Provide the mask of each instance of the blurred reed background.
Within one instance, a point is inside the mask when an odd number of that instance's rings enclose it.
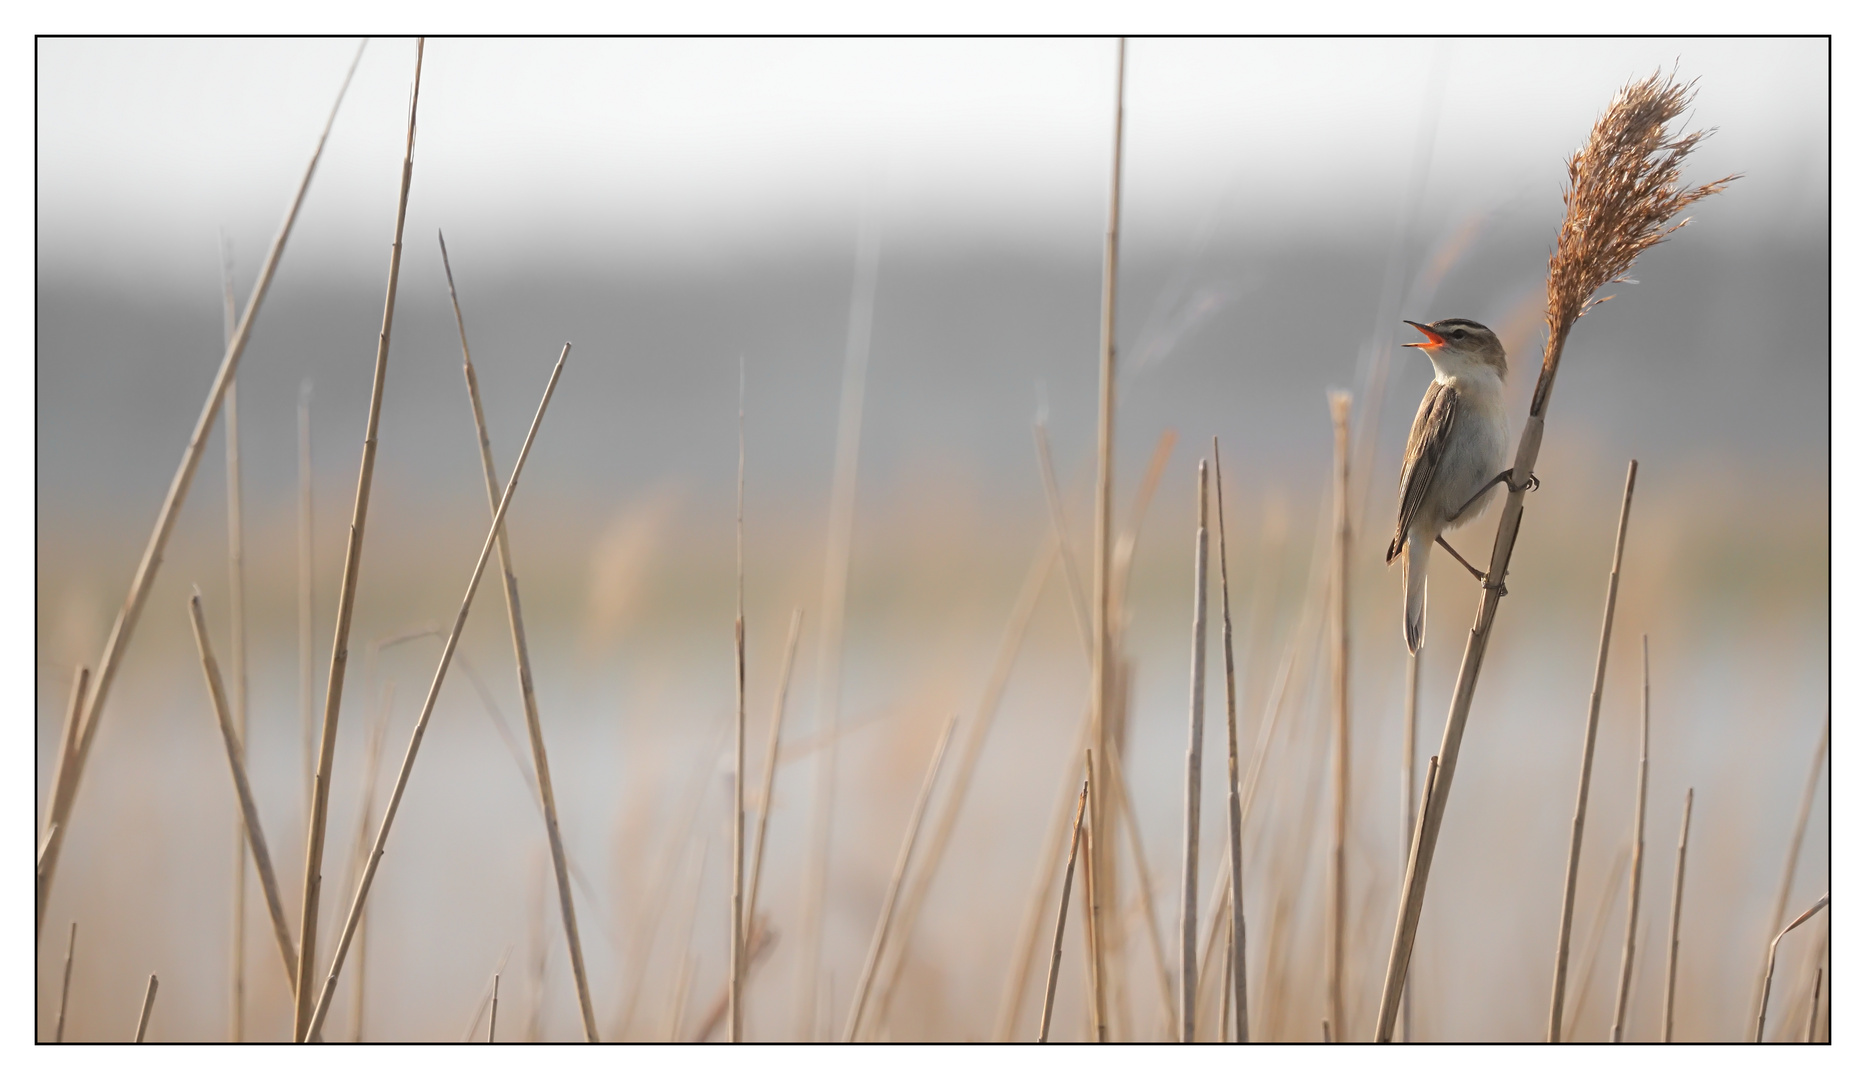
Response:
[[[926,764],[948,715],[977,709],[1032,560],[1052,529],[1033,443],[1033,418],[1051,437],[1071,548],[1086,566],[1092,516],[1101,235],[1114,94],[1110,41],[430,41],[373,500],[333,780],[322,939],[327,955],[349,901],[364,798],[373,827],[488,519],[458,346],[435,234],[444,227],[499,468],[510,470],[539,389],[564,341],[576,343],[508,523],[597,1019],[604,1040],[721,1038],[732,876],[733,492],[737,379],[744,358],[748,778],[762,771],[787,627],[804,608],[771,810],[760,907],[776,945],[752,965],[744,1031],[755,1040],[839,1037]],[[1371,1038],[1402,868],[1400,583],[1381,561],[1410,414],[1428,376],[1398,318],[1475,317],[1500,331],[1512,358],[1511,425],[1518,426],[1542,344],[1542,278],[1560,219],[1562,164],[1618,86],[1672,63],[1701,81],[1691,127],[1719,127],[1685,179],[1746,177],[1695,209],[1571,341],[1462,770],[1453,794],[1410,977],[1414,1040],[1538,1040],[1543,1035],[1584,719],[1622,480],[1640,459],[1578,889],[1567,997],[1574,1039],[1605,1039],[1612,1022],[1638,761],[1639,636],[1651,638],[1652,757],[1644,889],[1627,1027],[1629,1041],[1657,1040],[1675,831],[1687,787],[1695,789],[1673,1035],[1680,1041],[1745,1039],[1789,842],[1828,708],[1829,250],[1826,40],[1136,41],[1128,53],[1114,506],[1126,530],[1149,462],[1164,433],[1178,435],[1134,547],[1121,620],[1132,669],[1123,765],[1152,879],[1150,909],[1123,838],[1112,960],[1112,1034],[1169,1036],[1143,919],[1169,941],[1176,918],[1196,464],[1221,439],[1239,675],[1239,746],[1264,746],[1262,780],[1244,834],[1252,1038],[1320,1037],[1328,885],[1329,656],[1319,635],[1327,579],[1332,439],[1325,390],[1347,387],[1367,455],[1351,461],[1350,699],[1353,779],[1346,848],[1345,1037]],[[219,227],[242,301],[355,44],[333,41],[43,39],[39,44],[36,547],[38,821],[43,818],[74,668],[94,665],[223,345]],[[78,924],[64,1039],[128,1040],[152,970],[161,976],[149,1040],[228,1037],[232,857],[239,815],[183,606],[197,582],[224,662],[229,614],[224,454],[218,425],[106,710],[38,941],[37,1035],[51,1039],[59,1017],[67,926]],[[320,707],[379,318],[412,42],[369,44],[239,371],[250,702],[248,749],[289,920],[296,924],[306,825],[304,737],[299,717],[297,406],[309,383],[314,501],[314,686]],[[498,1038],[582,1037],[499,589],[482,586],[352,952],[325,1035],[373,1040],[457,1039],[501,968]],[[1089,670],[1059,562],[1045,580],[948,848],[911,927],[896,925],[863,1036],[897,1041],[992,1038],[1058,801],[1075,796]],[[877,245],[838,692],[824,687],[820,634],[839,407],[857,288],[858,236]],[[1419,775],[1435,748],[1477,588],[1442,554],[1436,560],[1419,704]],[[819,1006],[799,1000],[814,769],[828,700],[840,699]],[[292,1014],[256,879],[246,897],[245,1038],[288,1039]],[[1801,1038],[1827,918],[1783,940],[1769,1038]],[[1225,851],[1222,687],[1215,644],[1208,690],[1202,877]],[[1072,913],[1052,1037],[1089,1033],[1080,919]],[[1828,887],[1826,781],[1789,889],[1791,916]],[[1034,1039],[1043,965],[1025,981],[1014,1038]],[[1221,978],[1204,988],[1199,1035],[1216,1038]],[[1478,561],[1496,514],[1456,535]],[[380,776],[365,776],[370,733],[383,723]]]

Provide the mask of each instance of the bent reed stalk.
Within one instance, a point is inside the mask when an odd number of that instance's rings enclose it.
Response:
[[[1769,992],[1775,964],[1776,951],[1782,938],[1828,906],[1830,894],[1824,893],[1817,902],[1785,927],[1772,940],[1768,950],[1761,999],[1758,1006],[1753,1041],[1759,1044],[1763,1040]]]
[[[316,169],[338,111],[363,51],[359,45],[307,166],[259,272],[252,291],[173,478],[98,665],[70,768],[62,772],[52,793],[50,822],[60,825],[36,874],[37,934],[42,928],[46,905],[63,841],[68,833],[67,820],[100,723],[103,708],[152,587],[166,547],[206,447],[209,434],[241,358]]]
[[[1074,872],[1081,845],[1085,812],[1088,800],[1089,778],[1085,775],[1081,788],[1071,833],[1071,839],[1053,937],[1053,941],[1037,1043],[1047,1043],[1052,1019],[1055,994]]]
[[[405,147],[383,314],[379,333],[362,456],[341,581],[318,758],[311,801],[304,875],[304,888],[298,953],[301,958],[294,1002],[294,1041],[309,1041],[314,987],[311,981],[316,964],[323,861],[329,805],[329,793],[348,656],[348,647],[377,449],[377,441],[403,246],[402,241],[412,174],[421,71],[426,39],[418,39],[414,81],[409,101]]]
[[[1658,74],[1624,86],[1594,126],[1586,145],[1570,159],[1564,201],[1567,210],[1550,260],[1546,320],[1548,334],[1542,364],[1518,446],[1476,617],[1467,640],[1441,746],[1441,776],[1424,810],[1396,924],[1382,994],[1376,1041],[1390,1041],[1425,895],[1432,860],[1453,781],[1459,751],[1521,523],[1524,497],[1539,454],[1550,396],[1568,336],[1577,320],[1605,298],[1594,298],[1600,287],[1625,278],[1638,256],[1689,222],[1670,220],[1692,204],[1724,189],[1735,175],[1691,189],[1680,185],[1681,166],[1707,133],[1674,134],[1667,128],[1690,106],[1695,86]]]
[[[416,758],[477,589],[503,525],[524,466],[572,347],[567,342],[561,351],[497,507],[443,650],[416,724],[367,861],[314,1012],[301,1041],[314,1041],[327,1014],[342,966],[359,921]],[[301,950],[300,955],[306,958],[300,969],[310,966],[309,954]]]
[[[297,961],[276,878],[246,770],[244,748],[238,733],[218,666],[212,651],[200,595],[197,589],[189,600],[189,614],[213,711],[222,737],[233,779],[246,838],[250,845],[289,985],[296,985]]]
[[[1579,786],[1571,827],[1570,842],[1555,960],[1554,985],[1552,990],[1547,1040],[1552,1043],[1560,1041],[1567,980],[1567,969],[1586,812],[1601,704],[1627,528],[1638,467],[1637,459],[1629,460],[1608,582],[1608,587],[1584,735]]]
[[[506,531],[502,526],[498,532],[497,547],[521,696],[558,893],[560,909],[586,1040],[592,1043],[600,1041],[595,1020],[547,752],[541,728],[534,681],[518,586]],[[500,489],[477,379],[443,235],[436,230],[462,350],[464,375],[475,424],[489,506],[496,512]]]
[[[1237,722],[1237,690],[1230,599],[1222,475],[1218,439],[1213,437],[1213,481],[1218,529],[1217,539],[1221,617],[1221,635],[1226,685],[1227,770],[1227,818],[1231,870],[1230,943],[1227,962],[1231,975],[1229,989],[1234,1015],[1233,1030],[1236,1043],[1249,1043],[1246,954],[1246,929],[1243,908],[1242,821]]]

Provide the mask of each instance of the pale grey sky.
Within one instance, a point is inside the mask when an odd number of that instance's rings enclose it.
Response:
[[[1115,51],[1112,40],[565,40],[433,39],[428,42],[410,228],[472,222],[486,241],[605,260],[846,236],[870,191],[890,235],[985,234],[1040,242],[1100,233],[1105,207]],[[1560,165],[1619,83],[1662,66],[1702,80],[1694,123],[1722,129],[1692,161],[1697,177],[1742,169],[1748,178],[1718,206],[1728,227],[1826,228],[1828,44],[1822,39],[1377,39],[1138,40],[1129,45],[1126,184],[1129,240],[1178,242],[1217,208],[1220,224],[1284,230],[1372,226],[1384,231],[1399,214],[1428,102],[1440,101],[1425,199],[1442,214],[1523,197],[1546,200],[1560,187]],[[41,259],[79,258],[157,271],[211,261],[215,229],[225,226],[250,254],[270,235],[355,47],[354,40],[46,39],[39,44],[37,177]],[[362,245],[376,264],[393,210],[413,40],[372,40],[334,130],[293,255],[318,266]]]

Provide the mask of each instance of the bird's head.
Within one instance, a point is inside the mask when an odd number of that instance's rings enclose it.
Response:
[[[1493,370],[1499,380],[1507,375],[1507,362],[1504,348],[1495,333],[1480,323],[1465,318],[1448,318],[1429,324],[1404,320],[1427,337],[1427,341],[1406,343],[1407,347],[1417,348],[1426,353],[1436,369],[1447,376],[1486,368]]]

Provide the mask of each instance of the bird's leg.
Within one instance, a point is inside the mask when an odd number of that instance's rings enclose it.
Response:
[[[1478,570],[1450,545],[1441,535],[1436,542],[1446,550],[1481,583],[1485,581],[1485,574]]]
[[[1502,482],[1510,492],[1516,492],[1539,489],[1540,481],[1533,473],[1524,485],[1516,485],[1509,482],[1514,469],[1506,469],[1480,487],[1448,520],[1457,521],[1492,487]]]

